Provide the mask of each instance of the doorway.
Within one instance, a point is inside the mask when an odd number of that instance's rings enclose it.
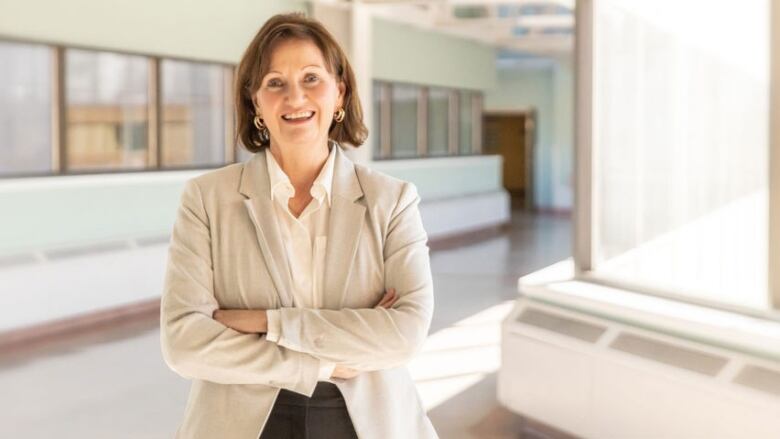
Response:
[[[517,111],[492,111],[483,113],[483,153],[501,155],[503,159],[502,179],[504,188],[510,193],[512,209],[520,209],[531,210],[535,208],[533,184],[534,152],[536,145],[536,109]]]

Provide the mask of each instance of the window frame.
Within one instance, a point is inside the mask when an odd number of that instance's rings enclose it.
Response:
[[[574,174],[575,187],[573,206],[573,258],[575,279],[710,308],[776,321],[780,321],[780,270],[768,270],[768,291],[771,309],[762,310],[681,295],[672,291],[663,290],[642,284],[613,279],[595,272],[593,268],[594,254],[594,242],[598,242],[597,218],[598,212],[594,207],[594,174],[599,172],[593,159],[598,147],[593,134],[593,114],[594,104],[593,87],[594,73],[593,52],[594,32],[593,19],[598,0],[579,0],[575,9],[576,27],[574,57],[575,61],[574,78],[575,95]],[[780,203],[772,203],[771,200],[780,196],[780,124],[769,123],[769,246],[768,267],[778,267],[780,263]],[[774,26],[770,25],[770,93],[769,116],[771,121],[780,119],[780,57],[776,53],[780,48],[780,4],[770,2],[771,13],[768,18]]]
[[[155,169],[167,171],[185,169],[206,169],[219,167],[235,162],[238,155],[238,142],[234,142],[235,124],[235,113],[233,107],[233,80],[235,72],[234,66],[216,62],[196,61],[174,57],[152,57],[157,66],[152,72],[155,78],[150,78],[150,85],[153,80],[158,85],[155,91],[156,107],[155,129],[158,135],[155,141],[157,147]],[[215,66],[220,68],[223,79],[222,91],[224,95],[222,112],[223,118],[223,140],[225,144],[221,163],[206,165],[169,165],[163,166],[163,151],[162,136],[164,123],[162,118],[163,110],[162,69],[163,60],[177,61],[192,64],[200,64],[208,66]]]
[[[419,84],[375,79],[372,86],[379,90],[379,126],[374,128],[379,130],[379,151],[372,151],[372,159],[377,161],[390,160],[403,160],[433,158],[447,158],[482,154],[482,132],[483,104],[484,96],[482,90],[463,89],[441,86]],[[392,89],[394,85],[417,87],[416,98],[416,152],[415,156],[399,157],[393,157],[392,130]],[[446,154],[430,155],[428,149],[429,95],[432,88],[445,91],[447,95],[447,150]],[[471,150],[465,153],[460,151],[460,93],[464,91],[470,93],[471,137]]]
[[[161,56],[132,51],[77,45],[67,45],[31,40],[3,37],[0,41],[11,43],[45,46],[49,48],[51,59],[50,81],[52,85],[52,93],[50,114],[51,126],[51,161],[48,172],[22,172],[1,177],[5,179],[13,179],[78,175],[109,174],[202,169],[215,169],[235,162],[239,145],[234,141],[236,120],[233,104],[233,84],[236,65],[223,62],[172,56]],[[147,142],[147,161],[145,167],[128,169],[106,169],[70,170],[67,161],[67,142],[65,53],[68,49],[132,56],[140,56],[146,58],[148,66],[148,92],[147,115],[148,119]],[[160,66],[163,59],[220,66],[223,70],[225,80],[223,89],[225,94],[223,115],[225,119],[224,137],[226,142],[224,161],[213,165],[197,165],[161,168],[161,123],[162,99],[160,86],[161,76]]]

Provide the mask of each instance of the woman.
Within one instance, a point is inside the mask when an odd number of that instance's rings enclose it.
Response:
[[[367,136],[352,70],[342,50],[320,23],[297,14],[273,16],[259,31],[244,54],[237,71],[236,86],[237,135],[254,156],[245,163],[233,164],[186,181],[173,231],[161,307],[161,338],[164,360],[175,372],[194,381],[177,437],[190,438],[416,438],[437,438],[405,366],[427,336],[433,309],[433,294],[427,241],[418,210],[419,197],[413,185],[351,162],[341,150],[340,143],[360,146]]]

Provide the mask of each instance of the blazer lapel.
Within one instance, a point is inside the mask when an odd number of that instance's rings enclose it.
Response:
[[[354,165],[337,144],[333,145],[337,148],[334,163],[334,170],[327,244],[326,248],[323,296],[323,307],[329,309],[339,309],[343,307],[346,288],[357,249],[365,218],[366,207],[356,202],[364,195],[357,177]]]
[[[294,307],[291,285],[291,275],[286,258],[286,251],[281,240],[281,236],[270,196],[270,181],[267,168],[265,154],[261,152],[256,154],[244,164],[240,183],[239,192],[248,198],[243,201],[255,228],[257,241],[263,255],[269,273],[278,293],[282,307]]]

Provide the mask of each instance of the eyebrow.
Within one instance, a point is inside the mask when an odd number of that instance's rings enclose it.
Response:
[[[324,68],[323,66],[316,64],[309,64],[311,65],[307,65],[302,68],[303,69],[310,67],[313,67]],[[281,74],[281,72],[273,70],[269,70],[268,74],[272,73],[276,73]]]

